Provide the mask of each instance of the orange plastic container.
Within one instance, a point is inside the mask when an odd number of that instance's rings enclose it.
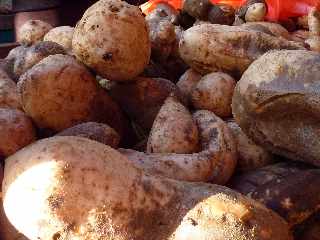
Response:
[[[310,10],[312,7],[316,7],[320,9],[320,0],[266,0],[268,7],[268,11],[267,20],[272,21],[284,20],[289,18],[292,17],[297,17],[307,15]]]
[[[296,17],[300,16],[307,15],[309,11],[312,7],[316,7],[320,9],[320,0],[266,0],[267,6],[268,4],[268,9],[267,20],[272,21],[284,20],[292,17]],[[177,9],[181,9],[182,5],[182,0],[151,0],[141,6],[142,11],[147,14],[155,8],[157,4],[162,2],[167,3]],[[230,5],[236,8],[238,8],[247,1],[245,0],[211,0],[212,3],[222,3]]]

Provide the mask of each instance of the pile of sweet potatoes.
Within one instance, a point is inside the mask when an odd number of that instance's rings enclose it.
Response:
[[[2,196],[0,212],[0,239],[7,240],[265,240],[316,240],[320,239],[320,99],[320,52],[320,12],[313,8],[307,16],[284,23],[263,22],[267,9],[264,0],[249,1],[239,9],[203,0],[185,0],[180,11],[162,2],[145,17],[138,7],[121,0],[100,0],[88,9],[75,27],[63,26],[55,28],[42,21],[31,21],[21,28],[20,46],[12,50],[5,59],[0,59],[0,179],[2,183]]]

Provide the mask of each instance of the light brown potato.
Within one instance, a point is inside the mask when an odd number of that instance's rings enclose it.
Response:
[[[75,136],[84,137],[89,139],[94,140],[109,146],[116,149],[118,146],[120,141],[120,137],[116,131],[112,128],[105,124],[98,123],[94,122],[86,122],[88,123],[83,123],[67,129],[55,135],[58,136]]]
[[[271,164],[275,161],[271,153],[255,143],[245,135],[239,126],[234,120],[229,120],[231,121],[226,122],[231,130],[237,144],[238,158],[237,170],[242,172],[254,170]]]
[[[192,118],[191,114],[185,106],[178,101],[176,97],[171,96],[166,99],[164,104],[161,108],[153,124],[149,137],[147,147],[147,153],[171,153],[184,154],[193,153],[198,150],[198,144],[199,140],[198,129],[195,123]]]
[[[51,55],[60,54],[64,54],[66,53],[63,47],[56,43],[52,42],[47,42],[43,41],[35,44],[29,47],[22,50],[17,53],[17,57],[14,58],[13,67],[13,71],[14,79],[18,80],[20,76],[36,64],[40,62],[43,59]]]
[[[86,67],[72,57],[67,55],[51,55],[34,66],[23,75],[22,75],[18,84],[18,88],[22,97],[22,104],[25,111],[34,121],[40,128],[47,128],[56,131],[60,131],[83,122],[91,121],[107,123],[116,130],[121,136],[123,133],[123,117],[121,111],[103,89],[99,87],[94,76],[89,71]]]
[[[16,83],[11,79],[9,77],[6,72],[0,69],[0,108],[7,108],[22,109],[21,104],[20,97],[18,93]]]
[[[0,157],[7,157],[13,154],[17,151],[36,140],[35,134],[35,130],[31,120],[26,114],[19,110],[15,109],[4,108],[0,108]]]
[[[56,137],[42,140],[26,148],[7,159],[6,163],[3,186],[4,190],[4,207],[9,219],[14,225],[19,230],[32,240],[41,239],[104,239],[141,240],[177,240],[186,239],[209,240],[219,239],[230,240],[238,239],[255,240],[269,239],[276,240],[288,240],[292,239],[285,221],[276,214],[262,205],[223,186],[184,182],[171,180],[148,175],[136,168],[123,156],[111,148],[100,143],[83,138],[73,137]]]
[[[318,74],[320,70],[320,54],[312,51],[294,50],[288,51],[273,51],[266,54],[253,63],[245,73],[237,84],[233,99],[233,112],[235,119],[245,134],[257,143],[272,152],[278,155],[284,156],[290,159],[297,160],[320,166],[320,126],[319,121],[320,117],[320,96]]]
[[[192,69],[188,69],[180,78],[176,85],[178,85],[177,86],[182,94],[183,94],[184,99],[186,99],[188,103],[188,105],[191,105],[192,101],[191,100],[191,93],[194,88],[200,80],[202,77],[202,75]]]
[[[29,20],[21,26],[19,30],[18,29],[17,40],[18,42],[24,45],[31,45],[42,41],[45,34],[49,32],[53,27],[50,24],[40,20]]]
[[[110,94],[115,101],[117,101],[121,107],[127,114],[130,118],[133,121],[137,124],[144,130],[147,132],[151,129],[154,121],[160,109],[164,102],[171,93],[174,93],[176,96],[182,96],[178,89],[175,84],[174,84],[168,80],[160,78],[145,78],[139,77],[133,82],[122,84],[117,84],[110,90]],[[182,101],[182,97],[178,98]]]
[[[244,71],[249,67],[252,62],[268,51],[274,49],[304,49],[299,43],[291,42],[281,38],[271,36],[264,33],[246,29],[240,26],[229,26],[210,24],[203,24],[192,27],[185,31],[180,41],[180,54],[183,60],[192,68],[202,74],[206,74],[219,71],[231,74],[235,77],[240,78]]]
[[[128,81],[133,79],[143,72],[149,61],[151,52],[151,46],[149,38],[148,29],[146,22],[141,12],[138,7],[130,5],[124,1],[118,0],[100,0],[89,8],[85,13],[83,17],[78,23],[75,29],[72,45],[73,47],[73,52],[77,57],[81,61],[94,70],[98,74],[107,79],[115,81]]]
[[[160,175],[179,180],[199,182],[210,182],[218,184],[225,184],[230,178],[234,172],[237,162],[236,144],[228,126],[218,117],[211,112],[207,111],[198,111],[192,116],[197,125],[199,130],[199,134],[201,151],[193,154],[148,154],[131,150],[121,149],[121,153],[125,155],[138,167],[154,175]]]
[[[233,94],[236,83],[234,79],[227,74],[218,72],[216,73],[212,73],[204,76],[201,79],[193,89],[191,93],[191,100],[194,107],[199,110],[208,110],[213,112],[220,117],[229,117],[232,115],[232,111],[231,107],[232,99]]]
[[[51,29],[44,37],[44,41],[49,41],[54,42],[60,45],[65,48],[66,51],[71,52],[72,50],[72,40],[74,32],[74,28],[69,26],[62,26]]]

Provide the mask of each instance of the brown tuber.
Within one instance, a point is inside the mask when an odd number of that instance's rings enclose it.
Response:
[[[73,137],[56,137],[42,140],[20,151],[6,160],[6,164],[3,185],[3,194],[5,213],[16,228],[32,240],[41,239],[111,239],[134,240],[177,240],[186,239],[209,240],[219,239],[230,240],[238,239],[255,240],[269,239],[276,240],[291,240],[292,238],[286,222],[275,213],[262,205],[234,191],[222,186],[199,183],[188,183],[149,175],[133,166],[123,155],[109,147],[100,143],[83,138]]]
[[[200,149],[199,153],[187,154],[162,153],[158,154],[154,153],[151,154],[124,149],[120,150],[122,154],[126,155],[137,167],[152,174],[161,175],[178,180],[210,182],[218,184],[225,184],[230,178],[234,172],[236,166],[237,160],[236,146],[231,132],[227,125],[218,117],[214,113],[207,111],[198,111],[193,114],[193,118],[199,129]],[[161,137],[165,140],[166,136],[165,135]]]
[[[167,98],[164,104],[161,108],[153,124],[149,137],[147,147],[147,153],[179,153],[183,154],[193,153],[198,150],[198,129],[192,118],[191,113],[178,101],[176,97],[172,96]]]

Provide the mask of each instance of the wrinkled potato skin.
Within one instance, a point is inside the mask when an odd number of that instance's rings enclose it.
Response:
[[[193,116],[194,122],[198,125],[201,150],[199,153],[189,154],[148,154],[131,150],[121,149],[121,153],[125,155],[138,167],[154,175],[161,175],[169,178],[186,181],[199,182],[210,182],[223,185],[228,181],[233,174],[237,163],[236,145],[234,139],[230,130],[224,122],[212,112],[206,111],[197,111]]]
[[[122,120],[122,116],[119,108],[112,100],[103,89],[99,87],[94,76],[90,73],[86,67],[72,57],[65,55],[51,55],[40,62],[25,73],[21,78],[18,84],[18,89],[21,94],[23,108],[27,114],[31,116],[39,128],[47,128],[56,131],[60,131],[80,123],[90,121],[105,122],[117,130],[120,135],[122,134],[121,126]]]
[[[74,32],[74,28],[69,26],[62,26],[51,29],[44,37],[44,41],[49,41],[54,42],[60,45],[65,48],[66,51],[71,52],[72,50],[72,40]]]
[[[310,34],[309,31],[301,30],[297,30],[299,31],[292,32],[290,38],[291,36],[292,41],[301,42],[301,43],[305,43],[305,42],[309,37]]]
[[[219,73],[212,73],[204,76],[201,79],[193,89],[191,93],[191,100],[194,107],[199,110],[208,110],[213,112],[220,117],[229,117],[232,115],[232,111],[231,107],[232,99],[233,94],[236,83],[232,77],[227,74],[217,72]]]
[[[234,240],[259,240],[263,239],[284,240],[292,240],[287,225],[279,216],[261,205],[223,186],[180,182],[148,175],[136,168],[123,156],[116,151],[105,145],[84,138],[70,137],[57,137],[37,142],[7,159],[4,177],[4,207],[10,221],[30,239],[54,239],[58,237],[72,240],[83,239],[148,240],[181,240],[186,239],[211,240],[215,239]],[[29,205],[30,201],[38,204]],[[28,216],[23,219],[19,216]],[[23,194],[23,198],[17,196]]]
[[[24,73],[45,58],[51,55],[60,54],[64,54],[66,53],[63,47],[56,43],[52,42],[47,42],[43,41],[45,42],[39,42],[28,48],[23,52],[21,51],[20,55],[19,56],[15,58],[14,62],[13,69],[14,78],[17,79]]]
[[[320,159],[319,122],[320,110],[319,106],[320,99],[318,75],[317,75],[320,70],[320,55],[314,52],[301,50],[297,51],[291,51],[273,51],[266,54],[258,60],[254,62],[242,77],[238,83],[234,94],[232,107],[235,119],[245,134],[258,144],[270,151],[278,155],[284,156],[290,159],[301,161],[320,166]]]
[[[98,123],[94,122],[86,122],[88,123],[83,123],[67,129],[55,135],[58,136],[77,136],[87,138],[104,144],[116,149],[118,146],[120,141],[120,137],[118,133],[112,128],[105,124]]]
[[[150,130],[157,115],[164,102],[171,93],[173,93],[177,96],[182,96],[177,87],[173,83],[168,80],[160,78],[147,78],[139,77],[133,82],[122,84],[115,85],[110,91],[110,94],[121,107],[127,114],[130,118],[146,131],[150,131]],[[182,100],[182,97],[178,98]]]
[[[182,59],[192,68],[202,74],[206,74],[219,71],[228,73],[237,78],[239,78],[252,62],[257,59],[266,52],[273,49],[304,49],[301,45],[295,42],[291,42],[281,38],[271,36],[264,33],[250,30],[237,26],[229,26],[210,24],[201,24],[188,29],[184,33],[180,41],[179,49]]]
[[[245,173],[234,178],[231,183],[232,188],[262,203],[283,217],[288,223],[291,229],[293,229],[303,223],[320,209],[320,191],[318,187],[320,182],[320,170],[316,169],[310,169],[303,165],[299,165],[295,163],[280,163],[278,164],[272,165],[249,172]]]
[[[317,52],[319,52],[320,54],[320,36],[316,36],[311,38],[307,40],[306,41],[306,42],[310,47],[311,50]]]
[[[191,105],[191,93],[194,88],[200,80],[202,78],[201,74],[200,74],[192,69],[188,69],[180,78],[176,85],[178,85],[177,86],[182,94],[183,94],[184,99],[186,99],[188,103],[188,105]]]
[[[0,108],[8,108],[19,109],[23,108],[21,106],[20,97],[18,93],[16,83],[12,80],[11,80],[7,74],[7,73],[0,69]]]
[[[53,27],[49,24],[40,20],[29,20],[23,25],[21,27],[18,31],[19,31],[19,34],[17,34],[17,41],[22,44],[25,45],[32,45],[34,44],[42,41],[44,37]]]
[[[161,108],[153,124],[149,137],[147,147],[147,153],[171,153],[184,154],[193,153],[198,150],[198,144],[199,138],[198,133],[198,129],[192,118],[191,114],[186,107],[185,107],[174,97],[169,97]]]
[[[25,114],[21,111],[16,109],[0,108],[0,156],[7,157],[13,154],[17,151],[36,140],[35,134],[35,130],[32,123],[31,119]]]
[[[237,145],[238,155],[238,161],[237,170],[243,172],[257,169],[271,164],[274,160],[272,154],[270,153],[260,146],[255,144],[254,142],[245,135],[237,123],[233,120],[227,122],[228,125],[233,134]]]
[[[72,45],[73,51],[77,58],[99,74],[107,79],[115,81],[127,81],[131,80],[141,73],[142,73],[150,58],[151,50],[147,24],[141,12],[138,7],[130,5],[124,1],[116,0],[100,0],[89,8],[85,13],[83,17],[78,23],[75,29]]]

